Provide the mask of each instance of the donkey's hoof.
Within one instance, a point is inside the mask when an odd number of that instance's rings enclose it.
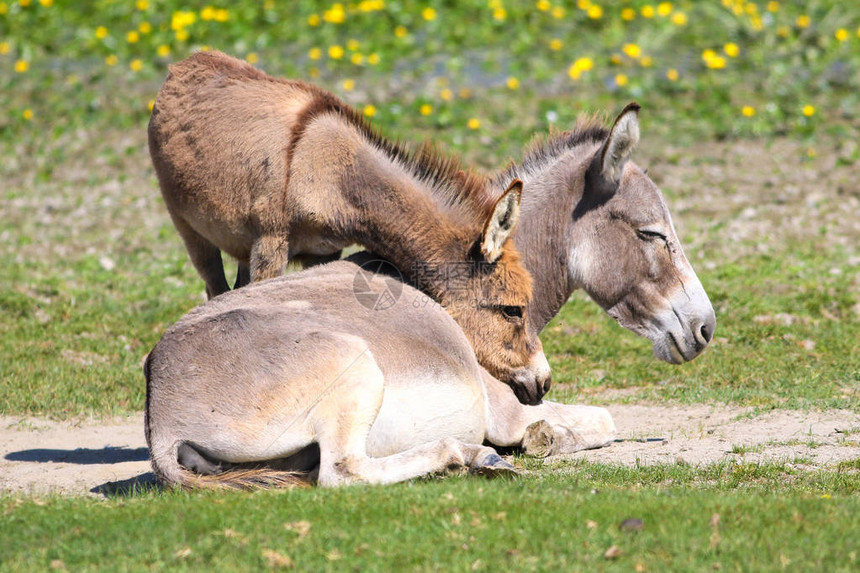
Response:
[[[489,454],[477,467],[472,468],[472,473],[482,476],[491,478],[502,477],[512,477],[519,474],[515,467],[500,457],[497,453]]]
[[[553,442],[553,430],[551,425],[545,421],[541,420],[533,423],[527,427],[523,438],[522,445],[523,452],[527,455],[541,458],[549,456],[552,452]]]

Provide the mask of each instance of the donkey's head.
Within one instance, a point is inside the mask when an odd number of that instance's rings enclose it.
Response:
[[[491,214],[485,222],[479,236],[468,238],[467,243],[472,245],[464,263],[451,263],[444,266],[446,287],[440,301],[462,328],[470,342],[480,363],[494,376],[510,385],[520,401],[526,404],[537,404],[551,385],[551,372],[539,339],[528,326],[525,309],[531,300],[531,277],[523,266],[511,238],[519,218],[522,183],[517,180],[512,183],[505,193],[493,206]]]
[[[683,252],[661,193],[652,180],[628,158],[639,140],[638,105],[632,102],[618,116],[607,138],[594,154],[587,169],[582,198],[574,208],[569,267],[573,284],[582,288],[611,316],[628,329],[652,341],[655,356],[667,362],[678,364],[694,359],[712,339],[715,328],[715,314],[707,295]]]

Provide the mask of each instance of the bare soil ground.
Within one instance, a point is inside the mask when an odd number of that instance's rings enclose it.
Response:
[[[619,441],[606,448],[573,454],[571,458],[632,466],[680,462],[696,465],[730,460],[787,462],[801,467],[826,467],[842,461],[860,458],[860,414],[844,411],[805,412],[793,411],[774,411],[754,417],[749,409],[705,406],[614,405],[609,407],[617,424]],[[143,430],[143,415],[104,422],[56,422],[32,418],[0,417],[0,492],[110,495],[127,491],[131,486],[153,484]]]

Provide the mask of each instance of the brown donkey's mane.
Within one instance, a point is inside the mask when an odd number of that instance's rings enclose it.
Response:
[[[420,183],[426,185],[431,190],[433,197],[442,208],[453,208],[460,212],[466,212],[476,221],[484,222],[489,215],[494,203],[487,198],[488,178],[470,169],[463,169],[459,157],[445,155],[429,142],[415,147],[408,146],[399,141],[386,138],[358,111],[335,96],[311,84],[303,84],[314,96],[313,101],[299,116],[287,149],[287,159],[290,164],[296,146],[307,128],[315,118],[327,114],[336,115],[355,128],[362,137],[375,148],[381,151],[392,161],[400,165]]]

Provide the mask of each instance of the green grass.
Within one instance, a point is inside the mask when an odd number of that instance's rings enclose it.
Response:
[[[4,535],[0,570],[43,570],[60,560],[68,570],[83,571],[132,569],[229,570],[273,568],[273,551],[299,570],[424,571],[489,570],[501,565],[517,571],[604,570],[691,571],[721,567],[727,570],[772,570],[790,564],[792,568],[843,571],[857,567],[857,547],[843,529],[860,508],[860,481],[855,468],[800,477],[783,465],[724,464],[697,470],[684,465],[628,469],[580,463],[557,468],[554,474],[491,482],[470,478],[422,481],[383,487],[352,487],[339,490],[303,490],[249,494],[196,494],[149,492],[104,501],[50,497],[31,500],[18,497],[0,498],[0,530]],[[618,526],[626,518],[642,519],[644,528],[638,532],[621,531]],[[610,560],[603,555],[613,544],[621,550],[621,556]]]

